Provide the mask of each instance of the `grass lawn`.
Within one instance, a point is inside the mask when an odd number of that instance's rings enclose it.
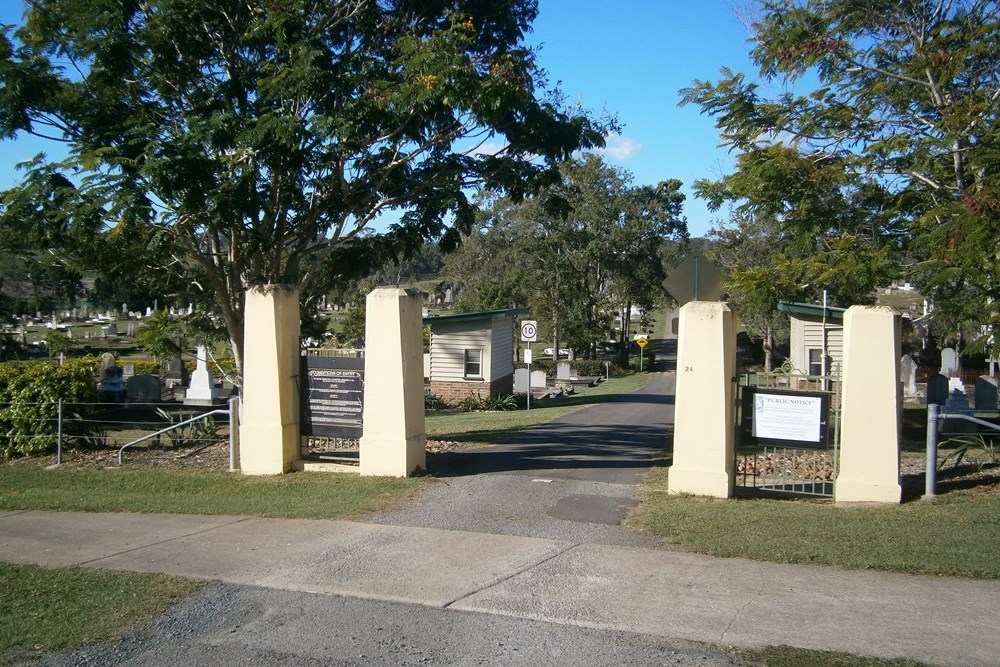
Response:
[[[45,653],[56,651],[86,643],[117,639],[122,628],[144,624],[164,612],[169,605],[191,594],[201,583],[162,575],[74,568],[44,568],[32,565],[17,565],[0,563],[0,665],[8,665],[33,659]]]
[[[990,486],[949,492],[929,501],[918,501],[892,506],[843,507],[827,503],[765,499],[718,500],[666,494],[667,469],[658,467],[651,473],[643,506],[632,520],[643,529],[682,549],[724,557],[741,557],[772,562],[825,564],[849,568],[993,579],[1000,577],[1000,492]]]
[[[429,438],[470,444],[495,444],[503,442],[519,431],[531,426],[547,422],[595,404],[614,399],[620,394],[630,393],[639,389],[648,381],[650,376],[646,374],[635,374],[611,379],[596,386],[578,390],[577,394],[571,396],[532,402],[530,410],[523,410],[504,412],[462,412],[438,411],[428,412],[426,419],[427,434]]]
[[[24,466],[2,466],[0,470],[0,510],[22,510],[31,509],[100,512],[133,512],[248,515],[282,518],[313,518],[336,519],[382,509],[406,499],[428,482],[427,478],[407,478],[359,477],[351,474],[315,473],[257,477],[225,473],[176,471],[142,468],[100,469],[62,469],[48,470]]]

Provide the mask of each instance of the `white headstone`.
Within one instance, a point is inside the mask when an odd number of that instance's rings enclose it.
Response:
[[[544,389],[547,384],[547,377],[545,372],[540,370],[531,371],[530,379],[531,389]]]
[[[572,373],[570,362],[566,361],[561,361],[557,363],[557,373],[556,380],[570,380]]]
[[[514,381],[513,390],[515,394],[524,394],[528,392],[529,384],[529,372],[527,368],[516,368],[514,374]]]
[[[188,389],[185,394],[184,403],[190,405],[212,405],[218,395],[211,372],[208,367],[207,360],[207,348],[203,345],[197,345],[197,363],[196,370],[192,372]]]
[[[958,353],[952,348],[945,348],[941,350],[941,357],[942,361],[940,374],[951,377],[957,373],[960,367]]]
[[[918,394],[916,384],[917,362],[909,355],[903,355],[900,364],[901,382],[903,386],[903,396],[909,398],[915,398]]]
[[[147,307],[145,311],[145,317],[147,317],[151,316],[152,312],[152,308],[148,306]]]

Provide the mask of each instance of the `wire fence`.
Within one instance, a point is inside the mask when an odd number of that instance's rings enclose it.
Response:
[[[231,468],[235,432],[233,411],[237,408],[238,398],[227,404],[208,406],[194,406],[173,402],[124,403],[120,402],[67,402],[63,401],[0,403],[0,447],[7,451],[30,452],[37,455],[55,455],[57,464],[62,463],[64,455],[71,452],[74,460],[100,462],[113,454],[121,461],[120,451],[128,445],[130,458],[137,460],[153,458],[187,457],[214,445],[229,443]]]

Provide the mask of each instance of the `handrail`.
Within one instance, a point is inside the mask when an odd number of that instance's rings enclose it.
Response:
[[[118,462],[120,466],[123,461],[123,453],[126,448],[153,438],[177,428],[181,427],[200,420],[215,414],[221,414],[230,415],[230,410],[217,409],[210,411],[189,419],[179,422],[168,427],[130,442],[121,447],[118,454]]]

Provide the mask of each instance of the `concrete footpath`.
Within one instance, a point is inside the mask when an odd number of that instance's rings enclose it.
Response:
[[[912,576],[715,558],[654,548],[597,544],[519,536],[341,521],[260,519],[247,517],[69,513],[26,511],[0,513],[0,561],[155,572],[287,590],[410,603],[446,610],[460,610],[738,647],[782,644],[884,657],[910,657],[941,665],[1000,665],[1000,582]]]

